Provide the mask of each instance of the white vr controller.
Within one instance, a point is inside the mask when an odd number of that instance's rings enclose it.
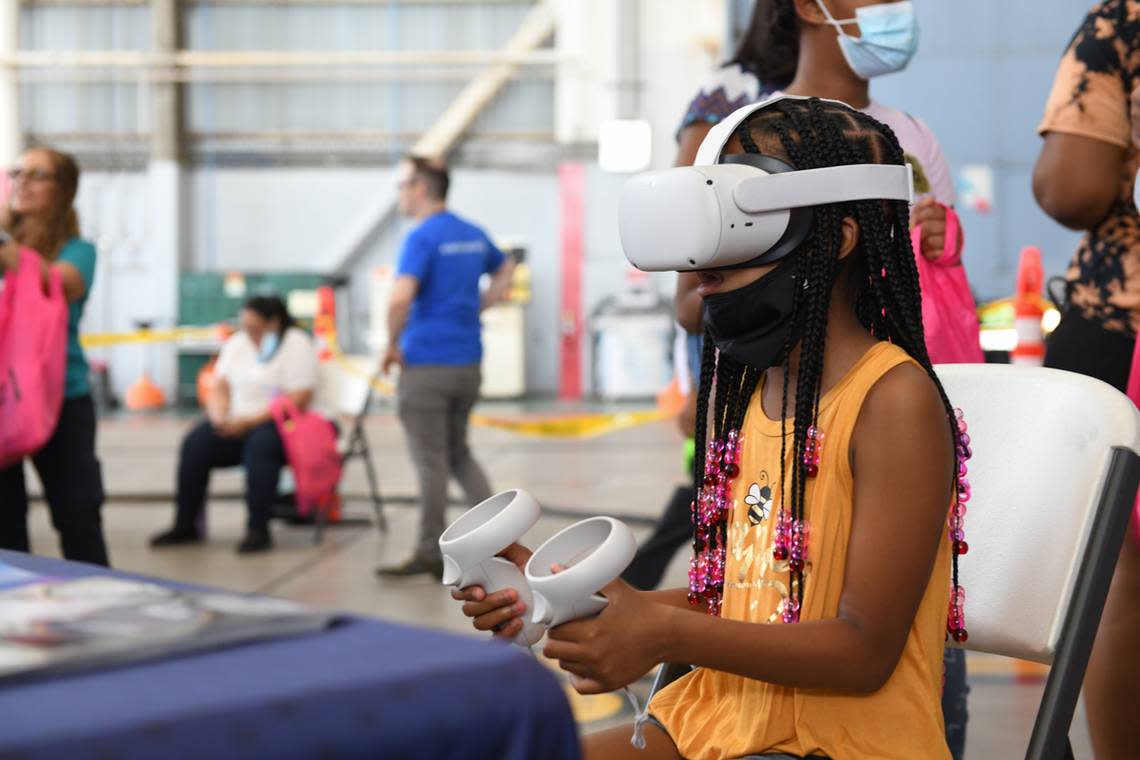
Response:
[[[606,585],[618,577],[631,561],[636,551],[636,541],[625,523],[608,517],[593,517],[567,527],[542,544],[533,554],[526,567],[525,576],[513,563],[496,555],[511,544],[517,542],[537,521],[541,511],[534,498],[519,489],[499,494],[469,510],[446,530],[439,541],[444,563],[443,584],[459,588],[480,584],[488,594],[507,588],[515,588],[530,615],[514,642],[527,648],[541,639],[546,629],[573,620],[598,614],[608,601],[597,593]],[[555,565],[561,568],[559,572],[552,572]]]
[[[609,517],[593,517],[567,527],[546,541],[536,550],[527,564],[525,574],[533,595],[534,606],[531,621],[549,628],[573,620],[598,614],[606,605],[608,601],[597,592],[618,577],[631,562],[636,552],[636,541],[625,523]],[[556,573],[552,570],[556,564],[562,569]]]
[[[539,519],[541,510],[538,504],[528,493],[517,489],[500,493],[470,509],[448,527],[439,540],[444,565],[443,584],[457,588],[464,588],[475,585],[482,586],[487,594],[509,588],[514,588],[528,611],[532,608],[531,591],[522,572],[514,563],[497,555],[522,537]],[[523,629],[513,641],[522,647],[529,647],[543,637],[545,627],[525,621]]]

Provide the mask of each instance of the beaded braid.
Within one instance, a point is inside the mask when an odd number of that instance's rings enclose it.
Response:
[[[955,441],[955,503],[947,523],[954,549],[948,635],[961,642],[967,638],[962,610],[964,595],[958,578],[958,555],[968,551],[961,528],[970,493],[965,463],[971,454],[965,423],[951,405],[933,369],[925,345],[917,270],[909,236],[909,207],[903,202],[871,200],[816,207],[812,231],[794,255],[792,328],[785,341],[781,423],[781,505],[777,514],[775,559],[788,561],[791,592],[781,611],[784,622],[796,622],[802,609],[808,528],[804,515],[807,481],[815,475],[814,453],[822,443],[822,433],[816,429],[831,291],[840,270],[837,254],[842,240],[842,219],[851,215],[859,222],[861,233],[857,271],[856,314],[875,338],[897,344],[925,370],[938,388]],[[724,492],[738,468],[739,430],[764,368],[741,368],[726,356],[714,362],[706,335],[697,428],[700,456],[694,472],[698,501],[694,503],[694,523],[698,537],[690,579],[690,601],[707,601],[710,614],[718,614],[723,593],[723,556],[699,558],[702,550],[723,547],[729,507]],[[895,133],[868,116],[845,107],[813,99],[806,101],[782,101],[755,114],[737,133],[743,147],[748,153],[759,153],[753,134],[775,134],[791,163],[799,169],[862,163],[905,164]],[[789,394],[788,356],[798,341],[800,349],[792,433],[793,464],[789,489],[785,472]],[[715,380],[718,389],[712,438],[704,448],[709,386]]]

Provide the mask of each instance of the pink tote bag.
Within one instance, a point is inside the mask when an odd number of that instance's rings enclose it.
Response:
[[[976,308],[957,248],[961,227],[956,212],[947,206],[947,232],[944,253],[938,261],[930,262],[921,254],[921,226],[912,229],[912,243],[919,275],[922,298],[922,314],[928,354],[933,364],[952,363],[984,363],[984,354],[980,344],[980,331]]]
[[[1140,342],[1138,340],[1133,356],[1127,389],[1127,395],[1136,405],[1140,407]],[[1133,530],[1133,536],[1138,545],[1140,545],[1140,494],[1138,496],[1131,522]]]
[[[5,272],[3,289],[0,293],[0,469],[6,468],[35,453],[45,445],[55,430],[63,402],[67,347],[68,309],[59,272],[52,270],[47,295],[43,293],[40,256],[30,250],[22,249],[19,270]]]
[[[295,484],[295,496],[299,515],[306,515],[314,508],[326,509],[331,503],[341,476],[342,459],[337,449],[337,436],[332,423],[317,413],[309,411],[300,411],[289,396],[283,395],[273,399],[270,409],[283,444],[287,462],[293,472]]]

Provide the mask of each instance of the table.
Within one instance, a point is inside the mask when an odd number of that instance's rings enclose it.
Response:
[[[97,672],[19,684],[0,689],[0,757],[39,758],[211,758],[250,757],[283,758],[482,758],[571,760],[580,756],[576,728],[565,696],[552,673],[520,650],[506,645],[348,616],[342,624],[319,634],[270,641]],[[0,561],[38,573],[58,577],[77,577],[110,572],[92,566],[0,551]]]

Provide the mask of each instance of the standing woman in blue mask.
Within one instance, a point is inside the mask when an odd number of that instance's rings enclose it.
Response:
[[[917,50],[919,32],[912,2],[896,0],[758,0],[746,40],[737,56],[757,81],[756,99],[761,100],[783,92],[790,95],[819,97],[844,102],[885,124],[895,132],[909,163],[914,166],[918,201],[911,214],[910,227],[922,226],[922,256],[943,266],[961,266],[962,230],[957,226],[957,244],[947,251],[947,224],[957,225],[956,216],[947,212],[957,202],[952,174],[936,136],[922,120],[871,98],[871,79],[904,70]],[[676,300],[678,321],[690,332],[702,331],[702,301],[696,293],[698,282],[691,273],[679,276]],[[728,113],[694,121],[687,116],[680,134],[678,165],[690,165],[701,140],[715,122]],[[706,111],[722,98],[711,97],[703,101]],[[942,360],[935,350],[931,357],[936,364]],[[693,112],[699,99],[688,109]]]
[[[289,395],[300,411],[312,404],[317,384],[318,359],[310,337],[295,324],[282,299],[273,295],[249,298],[239,316],[241,330],[228,339],[222,347],[216,369],[216,384],[207,402],[206,417],[183,438],[178,471],[175,526],[151,540],[152,547],[162,547],[200,543],[205,540],[200,527],[211,469],[240,466],[246,469],[247,533],[237,550],[241,555],[269,550],[272,544],[268,526],[276,496],[279,473],[286,461],[282,443],[269,410],[271,400],[280,393]]]

